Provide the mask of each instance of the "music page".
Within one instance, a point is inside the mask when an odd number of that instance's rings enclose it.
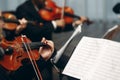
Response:
[[[63,74],[80,79],[81,80],[102,80],[100,79],[107,80],[120,80],[120,75],[119,77],[120,71],[120,43],[118,42],[116,42],[104,39],[96,38],[87,37],[83,37],[80,42],[79,42],[70,59],[68,63],[63,71]]]

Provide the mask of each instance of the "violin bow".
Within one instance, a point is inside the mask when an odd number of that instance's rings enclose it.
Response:
[[[66,2],[66,0],[63,0],[63,3],[61,13],[61,19],[65,18],[64,17],[64,14]]]
[[[25,40],[22,38],[28,38],[24,35],[23,34],[21,39],[23,43],[23,45],[24,45],[27,52],[32,65],[38,79],[39,80],[43,80],[40,72],[34,57],[31,49],[28,43],[28,46],[26,43],[25,45]],[[33,60],[31,59],[34,58]],[[29,50],[30,50],[30,51],[29,52]]]

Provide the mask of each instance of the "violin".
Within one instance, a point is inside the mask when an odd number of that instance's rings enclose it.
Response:
[[[48,21],[53,20],[60,19],[61,17],[62,8],[57,6],[58,5],[54,4],[56,3],[51,0],[46,0],[45,4],[45,8],[39,10],[39,13],[40,15],[43,19]],[[64,19],[66,23],[72,23],[73,22],[73,18],[65,16],[64,15]],[[65,7],[64,11],[65,9],[65,13],[68,13],[72,15],[73,14],[74,14],[73,10],[71,8],[67,7]]]
[[[3,16],[0,17],[0,19],[7,23],[4,24],[6,25],[2,27],[5,29],[10,30],[15,30],[17,26],[17,24],[13,22],[13,23],[9,21],[11,20],[12,21],[16,20],[16,16],[13,15],[9,13],[5,13],[1,15]]]
[[[6,52],[2,59],[1,61],[0,59],[0,65],[4,67],[6,69],[10,71],[14,71],[18,69],[18,68],[22,66],[22,61],[25,59],[29,59],[29,57],[25,48],[27,48],[25,46],[26,44],[28,48],[29,45],[30,49],[31,47],[32,53],[29,54],[33,56],[31,59],[34,60],[38,60],[40,58],[40,54],[38,52],[39,47],[44,46],[46,46],[46,44],[39,42],[32,42],[27,38],[26,37],[24,45],[23,42],[21,38],[23,37],[20,36],[18,37],[16,37],[15,40],[11,41],[8,41],[5,39],[2,40],[0,45],[4,50],[8,50],[10,47],[10,53],[11,54],[6,54]],[[7,51],[8,53],[9,53],[9,51]]]
[[[45,20],[49,21],[53,20],[60,19],[62,14],[62,8],[56,5],[55,2],[54,2],[51,0],[46,0],[45,4],[45,8],[39,10],[39,15]],[[65,6],[64,9],[64,14],[63,19],[64,19],[66,24],[69,24],[73,22],[74,18],[79,19],[80,19],[80,16],[74,15],[74,12],[72,8]],[[86,21],[88,24],[92,22],[88,20]]]
[[[3,13],[1,17],[0,15],[0,19],[4,21],[5,22],[5,26],[2,28],[9,30],[13,31],[13,30],[17,29],[16,28],[20,23],[18,19],[17,20],[16,16],[10,13],[4,13],[4,15]],[[34,21],[28,21],[27,19],[27,23],[31,23],[30,24],[43,26],[43,24],[42,23],[38,23]]]

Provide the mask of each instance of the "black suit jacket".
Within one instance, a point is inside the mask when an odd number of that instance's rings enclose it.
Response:
[[[40,41],[42,37],[44,37],[48,39],[51,39],[52,37],[52,33],[54,30],[53,26],[50,20],[49,22],[42,19],[34,7],[31,1],[32,0],[29,0],[19,6],[18,7],[16,10],[16,15],[18,19],[20,19],[24,17],[25,18],[28,20],[30,20],[34,21],[38,23],[43,23],[43,26],[36,25],[28,24],[26,29],[22,31],[22,34],[28,35],[26,36],[31,39],[33,41]]]
[[[42,37],[44,37],[48,39],[52,39],[52,32],[56,32],[67,31],[73,30],[73,28],[72,24],[65,25],[67,26],[63,29],[59,28],[56,29],[58,30],[54,30],[54,29],[53,25],[51,21],[46,21],[41,18],[38,12],[38,10],[37,12],[34,6],[31,1],[32,0],[27,0],[27,1],[19,6],[18,7],[16,10],[16,15],[18,19],[20,19],[24,17],[25,18],[28,20],[30,20],[35,21],[39,23],[43,23],[43,26],[41,27],[37,26],[37,27],[33,25],[29,24],[28,23],[28,27],[23,31],[22,30],[22,34],[28,35],[26,36],[32,40],[32,41],[36,41],[41,40]]]
[[[117,3],[113,8],[113,12],[117,14],[120,14],[120,3]]]

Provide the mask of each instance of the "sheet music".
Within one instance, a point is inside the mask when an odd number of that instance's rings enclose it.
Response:
[[[102,51],[102,54],[100,58],[99,58],[97,63],[96,64],[95,69],[93,69],[92,74],[89,79],[90,80],[102,80],[100,79],[105,80],[120,80],[120,43],[116,42],[108,41],[106,40],[104,44],[105,45]]]
[[[120,52],[119,54],[120,50],[120,43],[108,40],[95,38],[85,37],[83,37],[77,46],[64,70],[63,69],[63,74],[77,78],[83,80],[102,80],[100,79],[107,80],[120,80]]]

